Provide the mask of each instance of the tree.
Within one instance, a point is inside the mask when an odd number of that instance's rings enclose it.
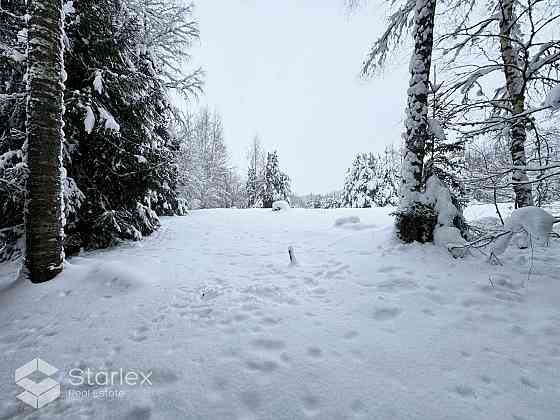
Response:
[[[210,208],[240,206],[244,207],[246,203],[240,204],[240,197],[245,195],[241,193],[241,182],[235,170],[228,165],[228,155],[223,133],[223,124],[219,114],[210,112],[206,107],[198,113],[187,116],[180,135],[182,141],[179,158],[180,182],[182,193],[187,200],[191,208]]]
[[[377,161],[375,156],[371,153],[367,154],[363,153],[356,156],[352,166],[347,173],[343,193],[343,204],[345,207],[362,208],[378,207],[375,201],[375,194],[380,181],[377,177],[376,171]]]
[[[435,22],[436,0],[409,0],[402,3],[395,13],[390,16],[387,28],[371,49],[363,65],[362,74],[368,75],[383,66],[388,54],[399,42],[410,26],[410,14],[414,12],[413,26],[414,48],[409,68],[411,73],[408,92],[403,151],[399,207],[396,212],[396,229],[398,237],[405,242],[431,242],[434,238],[434,231],[441,227],[457,227],[462,232],[454,231],[457,237],[464,233],[464,225],[461,210],[452,203],[452,195],[446,185],[434,174],[425,173],[426,147],[430,138],[430,125],[428,117],[429,104],[428,100]]]
[[[159,228],[158,215],[182,214],[183,206],[177,195],[177,167],[175,162],[179,144],[171,131],[172,109],[167,100],[164,84],[155,70],[151,57],[141,47],[143,39],[140,22],[120,0],[82,0],[74,3],[74,10],[67,14],[67,30],[69,45],[66,56],[68,73],[66,103],[67,114],[66,125],[65,163],[69,179],[73,180],[68,189],[67,233],[73,247],[97,248],[110,246],[123,240],[138,240]]]
[[[30,9],[28,52],[27,156],[27,163],[29,171],[25,221],[26,233],[26,247],[25,266],[33,283],[45,282],[53,278],[63,270],[63,237],[64,233],[63,216],[63,169],[62,164],[64,79],[63,44],[63,19],[62,0],[31,0]]]
[[[548,116],[542,116],[551,105],[542,102],[544,92],[557,86],[560,58],[560,41],[554,32],[560,15],[558,3],[529,0],[525,1],[495,0],[488,3],[461,4],[457,1],[448,15],[459,15],[458,22],[450,22],[438,40],[448,67],[454,75],[446,90],[448,99],[456,95],[455,112],[458,118],[452,123],[463,138],[476,141],[478,137],[491,139],[506,148],[510,156],[509,167],[505,167],[499,174],[489,174],[497,184],[483,182],[484,188],[513,189],[517,208],[533,204],[532,185],[537,184],[537,195],[541,197],[543,181],[555,175],[550,165],[543,165],[544,155],[548,154],[545,138],[549,127]],[[504,82],[497,85],[494,76],[501,73]],[[471,59],[474,52],[479,58],[475,62]]]
[[[192,17],[194,5],[181,0],[126,0],[127,4],[138,17],[141,25],[143,37],[142,43],[144,48],[151,56],[158,71],[164,79],[164,84],[167,89],[174,89],[188,99],[191,95],[196,95],[202,92],[203,78],[203,71],[199,68],[185,75],[185,68],[191,57],[189,53],[194,41],[199,39],[198,22]]]
[[[499,17],[500,39],[500,48],[504,69],[507,92],[513,115],[518,116],[525,112],[525,90],[521,64],[518,59],[518,49],[513,47],[513,42],[519,43],[515,33],[517,17],[514,13],[514,0],[501,0]],[[524,118],[516,118],[510,127],[511,135],[511,152],[514,169],[512,176],[516,198],[516,207],[533,206],[533,201],[531,185],[528,181],[527,173],[524,168],[527,163],[525,151],[526,135],[526,122]]]
[[[429,136],[428,113],[428,93],[433,43],[433,36],[436,0],[418,0],[415,7],[414,51],[411,59],[410,68],[411,77],[408,91],[405,141],[401,175],[401,187],[399,208],[397,212],[397,235],[406,242],[416,241],[425,242],[431,240],[433,233],[433,227],[427,215],[429,211],[419,196],[423,189],[423,175],[425,148]]]
[[[267,161],[265,170],[264,185],[262,193],[263,208],[272,208],[274,201],[280,200],[289,201],[290,191],[290,180],[288,176],[280,170],[277,152],[276,151],[267,154]]]
[[[23,147],[26,140],[26,84],[23,79],[27,69],[26,53],[27,39],[26,21],[23,17],[26,13],[26,5],[24,0],[3,3],[0,12],[0,261],[20,256],[21,250],[18,244],[24,235],[24,223],[23,219],[27,178],[26,151]]]
[[[342,198],[342,205],[346,207],[363,208],[393,206],[398,204],[399,173],[398,175],[400,162],[396,159],[397,152],[390,146],[385,149],[384,154],[375,155],[371,153],[358,154],[355,159],[352,166],[348,171],[346,176]]]
[[[249,208],[254,207],[262,207],[262,201],[258,200],[262,193],[262,189],[264,186],[264,176],[266,159],[265,154],[260,141],[256,134],[249,148],[247,156],[249,164],[248,168],[246,188],[247,200],[247,205]]]

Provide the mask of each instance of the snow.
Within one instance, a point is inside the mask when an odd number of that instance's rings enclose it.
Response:
[[[101,71],[97,70],[95,73],[95,77],[93,82],[93,86],[95,90],[98,94],[102,94],[103,92],[103,80]]]
[[[85,107],[86,111],[86,115],[84,121],[84,125],[86,133],[91,134],[95,125],[95,116],[91,107],[89,105]]]
[[[357,224],[361,222],[360,218],[356,216],[350,216],[346,217],[341,217],[335,220],[334,226],[343,226],[349,224]]]
[[[135,155],[136,160],[137,158],[138,163],[144,164],[148,163],[147,159],[143,156],[141,155]]]
[[[284,211],[290,209],[290,206],[288,202],[283,200],[279,200],[272,203],[272,210],[275,211]]]
[[[444,141],[446,140],[446,136],[443,128],[440,122],[436,119],[428,118],[428,125],[431,132],[437,140]]]
[[[18,268],[13,264],[0,265],[0,377],[9,378],[0,382],[0,418],[69,419],[354,419],[524,419],[557,420],[560,416],[560,284],[557,273],[560,241],[551,238],[549,246],[525,250],[509,247],[500,258],[504,266],[493,266],[477,253],[455,261],[446,250],[433,245],[403,244],[393,239],[393,208],[364,209],[292,210],[279,216],[265,209],[192,211],[188,217],[163,218],[161,229],[147,239],[112,249],[89,252],[68,260],[65,271],[54,281],[39,285],[13,280]],[[62,397],[37,411],[15,399],[21,390],[12,380],[15,369],[38,356],[60,370],[52,378],[61,382]],[[72,386],[67,372],[75,368],[152,371],[152,386],[114,386],[109,389],[125,393],[118,398],[68,399],[68,390],[108,391],[104,386]],[[370,229],[348,230],[335,226],[340,218],[357,218]],[[464,211],[467,216],[495,217],[492,206],[475,206]],[[298,265],[290,265],[288,247],[297,253]],[[531,263],[533,267],[528,285],[523,286]]]
[[[105,109],[101,107],[98,108],[100,116],[100,119],[105,121],[105,122],[104,126],[106,130],[111,130],[116,132],[120,132],[120,125],[117,123],[112,114]]]
[[[509,218],[505,222],[504,228],[515,233],[523,231],[530,235],[533,238],[542,241],[546,241],[553,229],[553,225],[556,219],[547,211],[538,207],[531,206],[514,210]]]
[[[558,84],[550,90],[546,98],[544,103],[545,105],[550,107],[554,110],[560,109],[560,84]]]

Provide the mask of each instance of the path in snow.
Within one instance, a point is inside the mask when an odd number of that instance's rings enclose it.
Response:
[[[274,213],[264,210],[227,210],[197,211],[186,217],[165,219],[162,229],[144,241],[72,259],[60,279],[43,285],[9,284],[10,266],[0,267],[4,290],[0,292],[0,418],[239,419],[521,419],[557,420],[560,416],[560,285],[557,278],[560,245],[555,240],[549,248],[535,250],[533,273],[527,283],[530,251],[510,250],[503,256],[504,267],[488,266],[480,255],[462,261],[452,260],[445,251],[432,246],[402,245],[391,238],[392,219],[386,209],[292,210]],[[72,388],[67,373],[72,368],[153,370],[152,387],[121,387],[125,394],[118,400],[88,399],[73,402],[66,392]],[[62,382],[62,398],[38,410],[26,407],[14,398],[21,390],[12,381],[14,369],[38,356],[60,369],[56,378]],[[287,247],[294,246],[299,265],[290,267]],[[360,217],[341,223],[339,217]],[[97,387],[82,386],[79,390],[93,390]]]

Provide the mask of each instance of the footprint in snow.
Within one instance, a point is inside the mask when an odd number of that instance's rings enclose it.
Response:
[[[456,393],[462,397],[467,398],[476,398],[476,394],[474,389],[471,387],[467,385],[458,385],[453,389],[455,393]]]
[[[318,414],[320,406],[320,402],[318,398],[312,395],[308,395],[302,398],[302,400],[305,414],[310,417],[315,416]]]
[[[261,338],[261,339],[252,340],[251,345],[256,348],[269,351],[275,351],[284,349],[286,347],[284,342],[280,340],[268,339]]]
[[[312,357],[315,358],[319,358],[321,357],[323,353],[321,349],[317,347],[309,347],[307,350],[307,354]]]
[[[400,268],[395,266],[382,266],[381,268],[380,266],[377,270],[378,273],[388,273],[400,270]]]
[[[274,361],[270,360],[247,360],[246,365],[250,370],[257,371],[264,373],[268,373],[272,372],[278,368],[278,363]]]
[[[521,383],[526,386],[532,389],[536,390],[540,389],[539,385],[530,379],[524,376],[520,378]]]
[[[348,340],[354,339],[355,338],[359,335],[357,331],[353,330],[349,330],[351,331],[346,332],[343,337]]]
[[[378,283],[377,289],[384,292],[395,292],[414,289],[418,287],[418,284],[414,281],[410,279],[402,278],[394,278]]]
[[[149,330],[146,326],[142,326],[133,331],[133,335],[129,337],[132,340],[137,342],[141,342],[146,340],[147,338],[147,334],[144,334]]]
[[[400,313],[403,311],[399,308],[395,307],[384,307],[375,309],[373,314],[373,318],[378,321],[384,321],[389,320],[395,318],[400,315]]]

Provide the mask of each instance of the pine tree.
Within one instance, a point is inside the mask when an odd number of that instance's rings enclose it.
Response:
[[[366,154],[358,154],[347,174],[344,186],[343,195],[343,202],[345,207],[362,208],[376,207],[374,200],[375,191],[378,186],[378,180],[375,175],[374,169],[376,160],[372,153]]]
[[[396,162],[396,152],[391,148],[387,148],[383,155],[376,156],[371,153],[358,154],[355,159],[352,166],[347,172],[343,192],[342,201],[342,205],[346,207],[363,208],[390,206],[396,205],[398,201],[398,184],[399,180],[398,171],[398,162]]]
[[[26,12],[26,0],[16,0],[1,4],[3,9],[0,13],[0,261],[21,255],[21,250],[18,244],[24,233],[23,220],[27,174],[26,157],[26,151],[23,147],[26,139],[26,85],[24,78],[27,68],[26,56],[27,32],[24,16]]]
[[[290,180],[288,176],[282,172],[280,170],[277,152],[276,151],[267,154],[267,161],[265,169],[264,186],[262,193],[263,208],[272,208],[274,201],[280,200],[289,201],[290,191]]]
[[[253,167],[249,167],[248,170],[246,186],[247,202],[247,207],[252,208],[257,206],[257,201],[259,185],[257,175],[255,170]]]
[[[258,136],[255,136],[249,148],[247,156],[249,165],[248,166],[246,188],[247,200],[247,207],[251,208],[254,207],[262,207],[263,204],[261,198],[264,186],[265,158],[262,146]]]
[[[126,239],[136,240],[153,232],[159,225],[158,214],[181,214],[183,209],[176,192],[177,170],[175,159],[179,146],[178,141],[170,135],[171,109],[166,99],[164,88],[148,52],[141,48],[142,38],[138,19],[128,11],[124,3],[117,0],[82,0],[74,2],[75,12],[67,16],[69,45],[67,56],[68,75],[66,164],[69,176],[78,190],[72,196],[76,198],[67,217],[71,222],[67,230],[72,243],[90,247],[105,247]]]
[[[28,52],[27,158],[29,173],[27,184],[27,192],[25,222],[26,234],[26,249],[25,266],[31,281],[37,283],[50,280],[62,271],[64,255],[63,248],[64,223],[63,216],[63,183],[62,146],[64,137],[63,128],[64,69],[63,52],[63,8],[62,0],[31,0],[30,9]]]

